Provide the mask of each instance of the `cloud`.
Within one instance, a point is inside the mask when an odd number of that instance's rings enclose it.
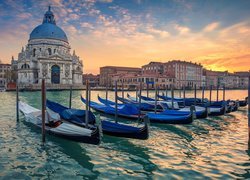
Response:
[[[151,34],[160,36],[162,38],[166,38],[170,36],[170,33],[167,31],[157,29],[152,27],[149,27],[145,30],[147,30],[147,32]]]
[[[213,31],[217,28],[219,27],[219,22],[214,22],[209,24],[202,30],[205,32],[209,32]]]
[[[58,0],[53,0],[51,4],[57,23],[67,34],[71,46],[84,61],[85,72],[95,69],[97,73],[100,66],[109,65],[134,66],[140,67],[142,65],[148,63],[148,59],[162,62],[173,59],[186,59],[201,63],[208,67],[216,69],[246,70],[249,66],[250,38],[250,25],[249,20],[239,21],[226,27],[222,26],[223,22],[214,20],[199,30],[195,29],[194,24],[190,24],[185,20],[181,21],[176,14],[172,20],[170,14],[166,19],[162,19],[154,15],[159,12],[152,11],[152,5],[143,11],[144,1],[137,1],[136,7],[140,5],[140,11],[135,11],[138,9],[128,9],[118,2],[109,0],[90,0],[78,1],[70,0],[66,1]],[[11,11],[0,8],[0,16],[8,16],[11,21],[6,21],[0,20],[1,28],[0,37],[1,50],[0,48],[1,60],[10,59],[11,55],[17,55],[22,46],[26,45],[29,34],[36,25],[40,24],[49,2],[31,0],[32,6],[27,9],[28,4],[7,0],[11,7]],[[189,11],[195,7],[193,3],[180,0],[176,0],[178,13],[186,19],[191,18],[186,16]],[[168,12],[177,12],[175,7]],[[162,7],[155,7],[158,9],[162,10]]]
[[[108,3],[112,3],[114,1],[112,0],[98,0],[99,2]]]
[[[186,33],[190,32],[190,29],[188,27],[182,26],[178,24],[175,24],[174,27],[181,35],[188,34]]]

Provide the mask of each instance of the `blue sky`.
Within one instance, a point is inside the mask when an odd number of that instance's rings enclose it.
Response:
[[[250,54],[250,45],[249,41],[250,27],[250,0],[132,0],[54,0],[48,1],[26,0],[0,0],[0,46],[0,59],[4,62],[10,61],[11,56],[17,57],[21,47],[26,45],[31,31],[42,22],[43,15],[47,11],[48,5],[52,5],[52,10],[56,17],[57,24],[66,32],[71,46],[83,60],[86,72],[98,73],[99,67],[106,65],[135,66],[139,67],[147,63],[151,60],[160,61],[164,62],[173,59],[181,59],[194,61],[203,63],[205,67],[219,70],[248,70],[250,66],[249,62]]]

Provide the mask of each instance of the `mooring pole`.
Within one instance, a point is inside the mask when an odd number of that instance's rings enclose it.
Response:
[[[204,94],[205,88],[203,84],[202,89],[202,106],[204,103]]]
[[[139,111],[138,120],[140,120],[141,116],[141,100],[142,86],[142,82],[140,82],[139,95]]]
[[[122,81],[122,98],[124,98],[124,83]]]
[[[185,89],[185,85],[184,83],[183,90],[183,99],[184,103],[183,101],[184,108],[185,106],[185,100],[186,96],[185,93],[186,95]]]
[[[211,105],[212,99],[212,85],[210,85],[210,96],[209,97],[210,101],[210,105]]]
[[[85,122],[86,126],[85,124],[86,128],[88,128],[88,124],[89,114],[89,83],[87,79],[86,82],[86,101],[85,116]]]
[[[135,91],[136,95],[136,102],[138,102],[138,87],[136,85],[136,93]]]
[[[69,104],[69,109],[71,109],[72,99],[72,84],[70,87],[70,91]]]
[[[226,99],[226,87],[224,83],[223,88],[223,101],[227,100]]]
[[[154,112],[156,115],[157,109],[157,84],[155,84],[155,103]]]
[[[157,86],[157,102],[159,99],[159,94],[160,90],[159,86]]]
[[[179,96],[181,99],[182,93],[182,89],[180,84],[179,89],[180,87],[179,92]]]
[[[219,97],[219,84],[217,84],[217,97],[216,95],[217,99],[216,97],[218,103]]]
[[[106,102],[108,99],[108,85],[106,85]]]
[[[88,111],[90,111],[90,107],[91,95],[91,85],[89,83],[88,88],[88,94],[89,92],[88,97]]]
[[[166,85],[166,99],[168,96],[168,85]]]
[[[117,101],[117,81],[115,81],[115,121],[117,124],[117,116],[118,112]]]
[[[18,82],[16,82],[16,120],[19,121],[19,91]]]
[[[197,88],[195,83],[194,88],[194,99],[195,97],[194,102],[195,107],[196,106],[197,92]]]
[[[147,90],[146,88],[147,92],[146,91],[147,94],[147,99],[149,96],[149,85],[147,81],[146,86]]]
[[[171,105],[172,107],[170,108],[174,109],[174,91],[173,84],[171,84]]]
[[[249,137],[249,142],[250,140],[250,72],[249,70],[248,84],[248,123]]]
[[[44,145],[45,141],[45,121],[46,115],[45,117],[46,113],[46,90],[45,83],[45,79],[42,79],[42,92],[41,90],[42,94],[42,142]]]

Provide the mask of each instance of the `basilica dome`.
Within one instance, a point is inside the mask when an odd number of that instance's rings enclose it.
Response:
[[[60,40],[65,42],[69,42],[68,41],[67,37],[65,33],[61,28],[56,25],[55,19],[53,14],[49,7],[48,11],[46,12],[44,16],[43,23],[35,28],[34,29],[31,33],[30,36],[29,40],[36,39],[51,39]]]

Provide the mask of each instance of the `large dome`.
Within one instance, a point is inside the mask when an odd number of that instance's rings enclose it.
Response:
[[[61,40],[67,42],[69,42],[68,41],[67,37],[65,33],[61,28],[56,25],[55,19],[53,14],[49,7],[48,11],[45,14],[43,19],[43,23],[35,28],[31,33],[30,36],[29,40],[36,39],[52,39]]]
[[[44,23],[38,26],[31,32],[30,36],[30,40],[35,39],[53,39],[60,40],[68,42],[68,41],[67,37],[65,33],[61,28],[54,24],[48,23]]]

